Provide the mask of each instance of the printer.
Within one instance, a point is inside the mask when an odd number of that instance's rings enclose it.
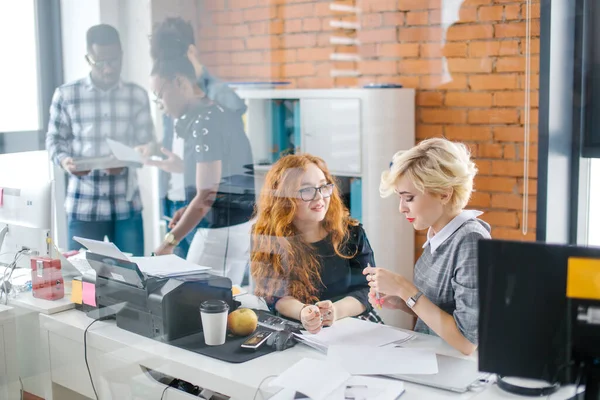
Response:
[[[202,331],[202,324],[200,314],[200,305],[203,301],[215,299],[226,301],[230,311],[234,311],[241,304],[233,300],[231,279],[206,273],[167,278],[148,276],[140,271],[135,263],[90,252],[86,252],[86,257],[91,267],[96,271],[95,286],[95,298],[97,307],[117,310],[115,314],[117,327],[167,343]],[[84,279],[89,282],[92,278],[86,275]]]

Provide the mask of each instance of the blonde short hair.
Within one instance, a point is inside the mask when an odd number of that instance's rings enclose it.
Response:
[[[408,151],[402,151],[395,154],[389,170],[382,173],[380,188],[381,197],[387,197],[393,194],[398,181],[402,176],[406,176],[421,193],[442,194],[452,188],[452,194],[449,205],[456,211],[465,208],[473,190],[473,181],[477,171],[477,167],[471,159],[469,149],[464,144],[452,142],[441,138],[431,138],[423,141]]]

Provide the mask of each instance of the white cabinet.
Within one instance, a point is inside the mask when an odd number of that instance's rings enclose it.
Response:
[[[325,99],[301,99],[302,136],[301,151],[323,158],[332,172],[338,175],[361,175],[361,126],[360,109],[361,105],[359,99]]]

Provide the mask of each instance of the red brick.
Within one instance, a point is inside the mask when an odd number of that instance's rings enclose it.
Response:
[[[525,236],[520,229],[516,229],[499,227],[497,228],[493,228],[491,234],[494,239],[504,240],[523,241],[536,241],[536,234],[534,229],[529,230]]]
[[[403,11],[421,10],[425,10],[433,8],[438,8],[440,3],[436,1],[426,0],[397,0],[397,6],[398,10]]]
[[[504,16],[504,7],[501,5],[496,5],[492,6],[485,6],[479,8],[479,21],[499,21],[503,20]]]
[[[371,75],[393,75],[397,73],[397,66],[396,61],[390,61],[378,60],[376,61],[361,61],[359,64],[359,69],[362,74]]]
[[[507,159],[512,160],[516,160],[517,156],[516,144],[506,144],[508,145],[504,145],[504,158]]]
[[[454,126],[446,126],[444,129],[445,137],[450,140],[463,141],[484,141],[491,140],[492,137],[491,128],[487,127],[467,125],[460,126],[459,124]],[[425,123],[429,121],[424,120]]]
[[[493,37],[493,25],[454,25],[449,27],[446,33],[446,41],[461,41],[479,39],[484,39]]]
[[[478,158],[488,158],[499,159],[503,158],[503,146],[500,144],[478,144]]]
[[[502,176],[508,176],[519,177],[523,176],[524,168],[522,161],[500,160],[496,160],[492,162],[492,171],[493,175]],[[537,162],[529,162],[529,172],[531,178],[537,177]]]
[[[303,20],[303,24],[302,24],[304,32],[319,31],[321,30],[321,20],[318,18],[307,18]]]
[[[517,184],[517,179],[509,177],[496,177],[492,176],[476,175],[474,183],[474,187],[479,191],[494,192],[509,193],[513,193],[515,188]]]
[[[315,74],[315,69],[314,64],[310,63],[287,63],[282,66],[284,76],[289,77],[293,77],[310,76]]]
[[[537,222],[536,213],[532,212],[528,212],[530,213],[527,213],[527,230],[530,231],[534,231],[537,227]],[[523,219],[523,212],[518,212],[518,219],[519,227],[523,227],[524,226]]]
[[[238,51],[243,50],[245,49],[244,45],[244,41],[240,39],[223,39],[221,40],[216,40],[214,41],[216,49],[220,51]]]
[[[478,174],[483,175],[487,175],[491,174],[491,169],[492,169],[491,165],[491,161],[483,160],[475,160],[476,165],[478,170]]]
[[[405,17],[405,13],[401,12],[393,11],[391,12],[386,12],[382,14],[383,16],[383,25],[386,26],[397,26],[404,25]]]
[[[445,105],[452,107],[490,107],[492,103],[492,93],[468,92],[448,92],[446,95]]]
[[[276,15],[276,17],[284,20],[291,19],[310,17],[314,17],[316,15],[314,5],[313,3],[308,3],[304,4],[283,5],[279,6],[279,11]]]
[[[407,88],[416,88],[420,87],[420,78],[417,76],[396,76],[394,77],[388,77],[377,79],[377,82],[382,83],[386,83],[386,82],[399,84]]]
[[[530,88],[531,90],[535,90],[539,89],[539,74],[534,74],[532,73],[530,77]],[[525,89],[526,79],[525,75],[521,75],[519,84],[519,88],[524,89]]]
[[[446,81],[447,77],[442,75],[423,76],[421,80],[421,85],[423,89],[455,90],[467,90],[467,75],[455,73],[451,76],[449,81]]]
[[[493,0],[464,0],[462,6],[475,6],[480,5],[489,4],[493,3]]]
[[[401,44],[397,43],[391,44],[381,44],[377,45],[377,54],[379,57],[410,58],[419,56],[419,45],[415,43],[411,43]]]
[[[518,75],[514,74],[491,74],[487,75],[474,75],[469,77],[469,82],[472,90],[493,90],[516,89],[518,84]]]
[[[410,26],[427,25],[429,24],[429,15],[428,11],[411,11],[406,13],[406,24]]]
[[[358,52],[360,56],[364,59],[369,59],[378,57],[378,48],[376,44],[365,44],[358,47]],[[353,48],[355,47],[350,47]]]
[[[432,25],[440,25],[442,21],[442,17],[440,8],[435,10],[430,10],[429,13],[429,24]]]
[[[448,66],[450,73],[460,72],[461,73],[488,73],[492,72],[492,59],[488,58],[473,59],[463,58],[447,58]]]
[[[538,180],[536,179],[528,179],[528,184],[529,196],[536,196],[538,192]],[[517,183],[518,193],[523,194],[524,192],[524,184],[523,186],[524,179],[520,178]]]
[[[538,146],[537,144],[532,144],[530,140],[529,151],[529,160],[533,161],[537,161],[538,159],[538,155],[539,151]],[[525,146],[520,144],[518,150],[519,158],[523,160],[525,156]]]
[[[514,23],[498,24],[494,25],[494,36],[498,38],[507,38],[526,37],[526,24],[523,22],[518,22]],[[539,20],[531,20],[531,36],[539,36],[540,30]]]
[[[519,40],[513,40],[509,41],[495,41],[473,42],[469,43],[469,55],[472,57],[488,57],[502,55],[516,55],[520,53],[519,44]]]
[[[315,47],[317,43],[317,38],[315,34],[307,34],[303,33],[301,34],[285,35],[283,38],[283,42],[285,47],[290,48],[311,47]]]
[[[526,57],[500,57],[496,63],[496,72],[524,72],[526,67]],[[539,64],[539,57],[531,57],[530,64],[531,69],[535,65]]]
[[[290,49],[284,49],[280,50],[269,51],[271,63],[293,63],[297,61],[297,51],[294,49],[288,50]]]
[[[358,32],[358,37],[361,43],[371,43],[392,42],[396,42],[396,28],[385,28],[383,29],[378,29],[362,30]]]
[[[302,32],[303,30],[303,20],[301,19],[288,19],[284,21],[284,32],[289,33],[295,33]]]
[[[459,22],[461,23],[476,22],[478,21],[477,12],[477,8],[473,7],[461,7],[459,11]]]
[[[221,25],[225,25],[241,23],[243,20],[243,12],[240,10],[229,10],[224,12],[216,12],[211,15],[212,20],[214,24]]]
[[[439,125],[430,125],[420,123],[422,124],[417,124],[416,129],[416,138],[419,140],[436,137],[443,137],[443,126]]]
[[[512,127],[494,127],[493,129],[494,141],[501,142],[524,142],[524,127],[520,126]],[[537,142],[537,128],[532,127],[530,130],[530,141]]]
[[[205,3],[203,8],[205,8],[205,10],[211,11],[220,10],[224,10],[225,8],[225,0],[210,0]],[[249,0],[247,1],[251,1],[253,0]]]
[[[258,1],[256,0],[228,0],[228,5],[230,9],[235,9],[233,10],[248,8],[256,7],[258,5]],[[215,1],[216,0],[210,0],[207,4],[207,5]],[[207,7],[207,9],[212,9],[209,7]]]
[[[397,62],[398,67],[397,69],[398,73],[402,74],[417,75],[425,75],[440,74],[442,71],[442,65],[441,60],[437,59],[403,59]]]
[[[377,28],[381,27],[383,24],[383,19],[381,14],[379,13],[370,13],[362,16],[361,21],[361,27],[366,29]]]
[[[284,22],[279,20],[274,21],[270,21],[254,22],[249,24],[250,34],[254,36],[266,35],[270,34],[274,35],[283,33],[284,29]]]
[[[513,211],[512,212],[506,211],[491,211],[483,214],[480,218],[493,226],[515,228],[519,227],[519,221],[517,212]]]
[[[443,35],[442,29],[439,27],[400,27],[398,30],[398,40],[401,42],[424,42],[439,41],[442,39]]]
[[[520,107],[524,107],[525,99],[525,91],[502,91],[494,94],[494,106],[505,107],[509,106]],[[530,98],[531,104],[538,104],[538,92],[533,90],[530,94]]]
[[[278,49],[281,45],[281,41],[279,37],[273,36],[261,36],[257,37],[250,37],[246,39],[246,47],[249,49]]]
[[[301,48],[297,50],[297,61],[325,61],[330,59],[331,49],[329,48]]]
[[[263,52],[259,51],[248,51],[244,52],[235,52],[231,54],[231,63],[236,64],[259,64],[265,62],[265,56]]]
[[[537,109],[532,109],[530,110],[529,119],[529,125],[537,126],[537,125],[539,121],[539,113]],[[525,118],[526,114],[525,110],[523,110],[520,115],[520,123],[524,125],[526,123]]]
[[[334,87],[337,88],[346,88],[350,87],[353,88],[357,87],[358,83],[357,84],[358,78],[354,77],[338,77],[334,79]]]
[[[491,195],[488,193],[476,191],[472,193],[470,200],[468,204],[469,208],[489,208],[491,204]]]
[[[244,10],[243,13],[244,22],[255,21],[260,21],[273,19],[277,18],[277,7],[258,7],[260,8],[255,8]]]
[[[420,121],[427,123],[442,123],[458,124],[466,122],[466,111],[462,110],[453,110],[441,108],[432,109],[428,108],[424,108],[420,110]]]
[[[540,4],[539,2],[537,3],[532,3],[531,6],[531,13],[529,16],[529,18],[534,19],[539,19],[541,14],[540,11]],[[523,16],[525,19],[526,15],[526,8],[524,5],[523,10]]]
[[[473,124],[504,124],[517,123],[519,118],[518,110],[513,109],[488,109],[484,110],[470,110],[468,116],[468,123]]]
[[[416,100],[417,106],[441,106],[443,103],[443,98],[444,96],[442,92],[425,92],[421,91],[417,93]]]
[[[530,48],[529,50],[530,54],[539,54],[540,52],[540,39],[538,38],[531,38],[530,43]],[[523,53],[526,54],[525,43],[523,45]]]
[[[373,12],[392,11],[396,10],[396,0],[371,0],[366,3],[366,12]]]
[[[511,5],[506,5],[505,8],[505,19],[508,20],[518,20],[524,18],[525,18],[525,8],[526,6],[523,7],[523,17],[521,14],[521,5],[519,4],[513,4]]]
[[[516,194],[498,193],[492,195],[491,206],[496,209],[513,210],[521,210],[523,206],[523,196]]]
[[[464,43],[453,42],[444,44],[440,43],[427,43],[421,44],[421,51],[420,55],[424,58],[431,58],[452,57],[466,57],[467,45],[468,44]]]

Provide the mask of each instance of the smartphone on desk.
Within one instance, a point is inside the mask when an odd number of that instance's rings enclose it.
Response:
[[[241,347],[248,350],[257,350],[260,346],[266,342],[269,337],[273,334],[273,332],[265,331],[258,331],[251,335],[248,339],[242,343]]]

